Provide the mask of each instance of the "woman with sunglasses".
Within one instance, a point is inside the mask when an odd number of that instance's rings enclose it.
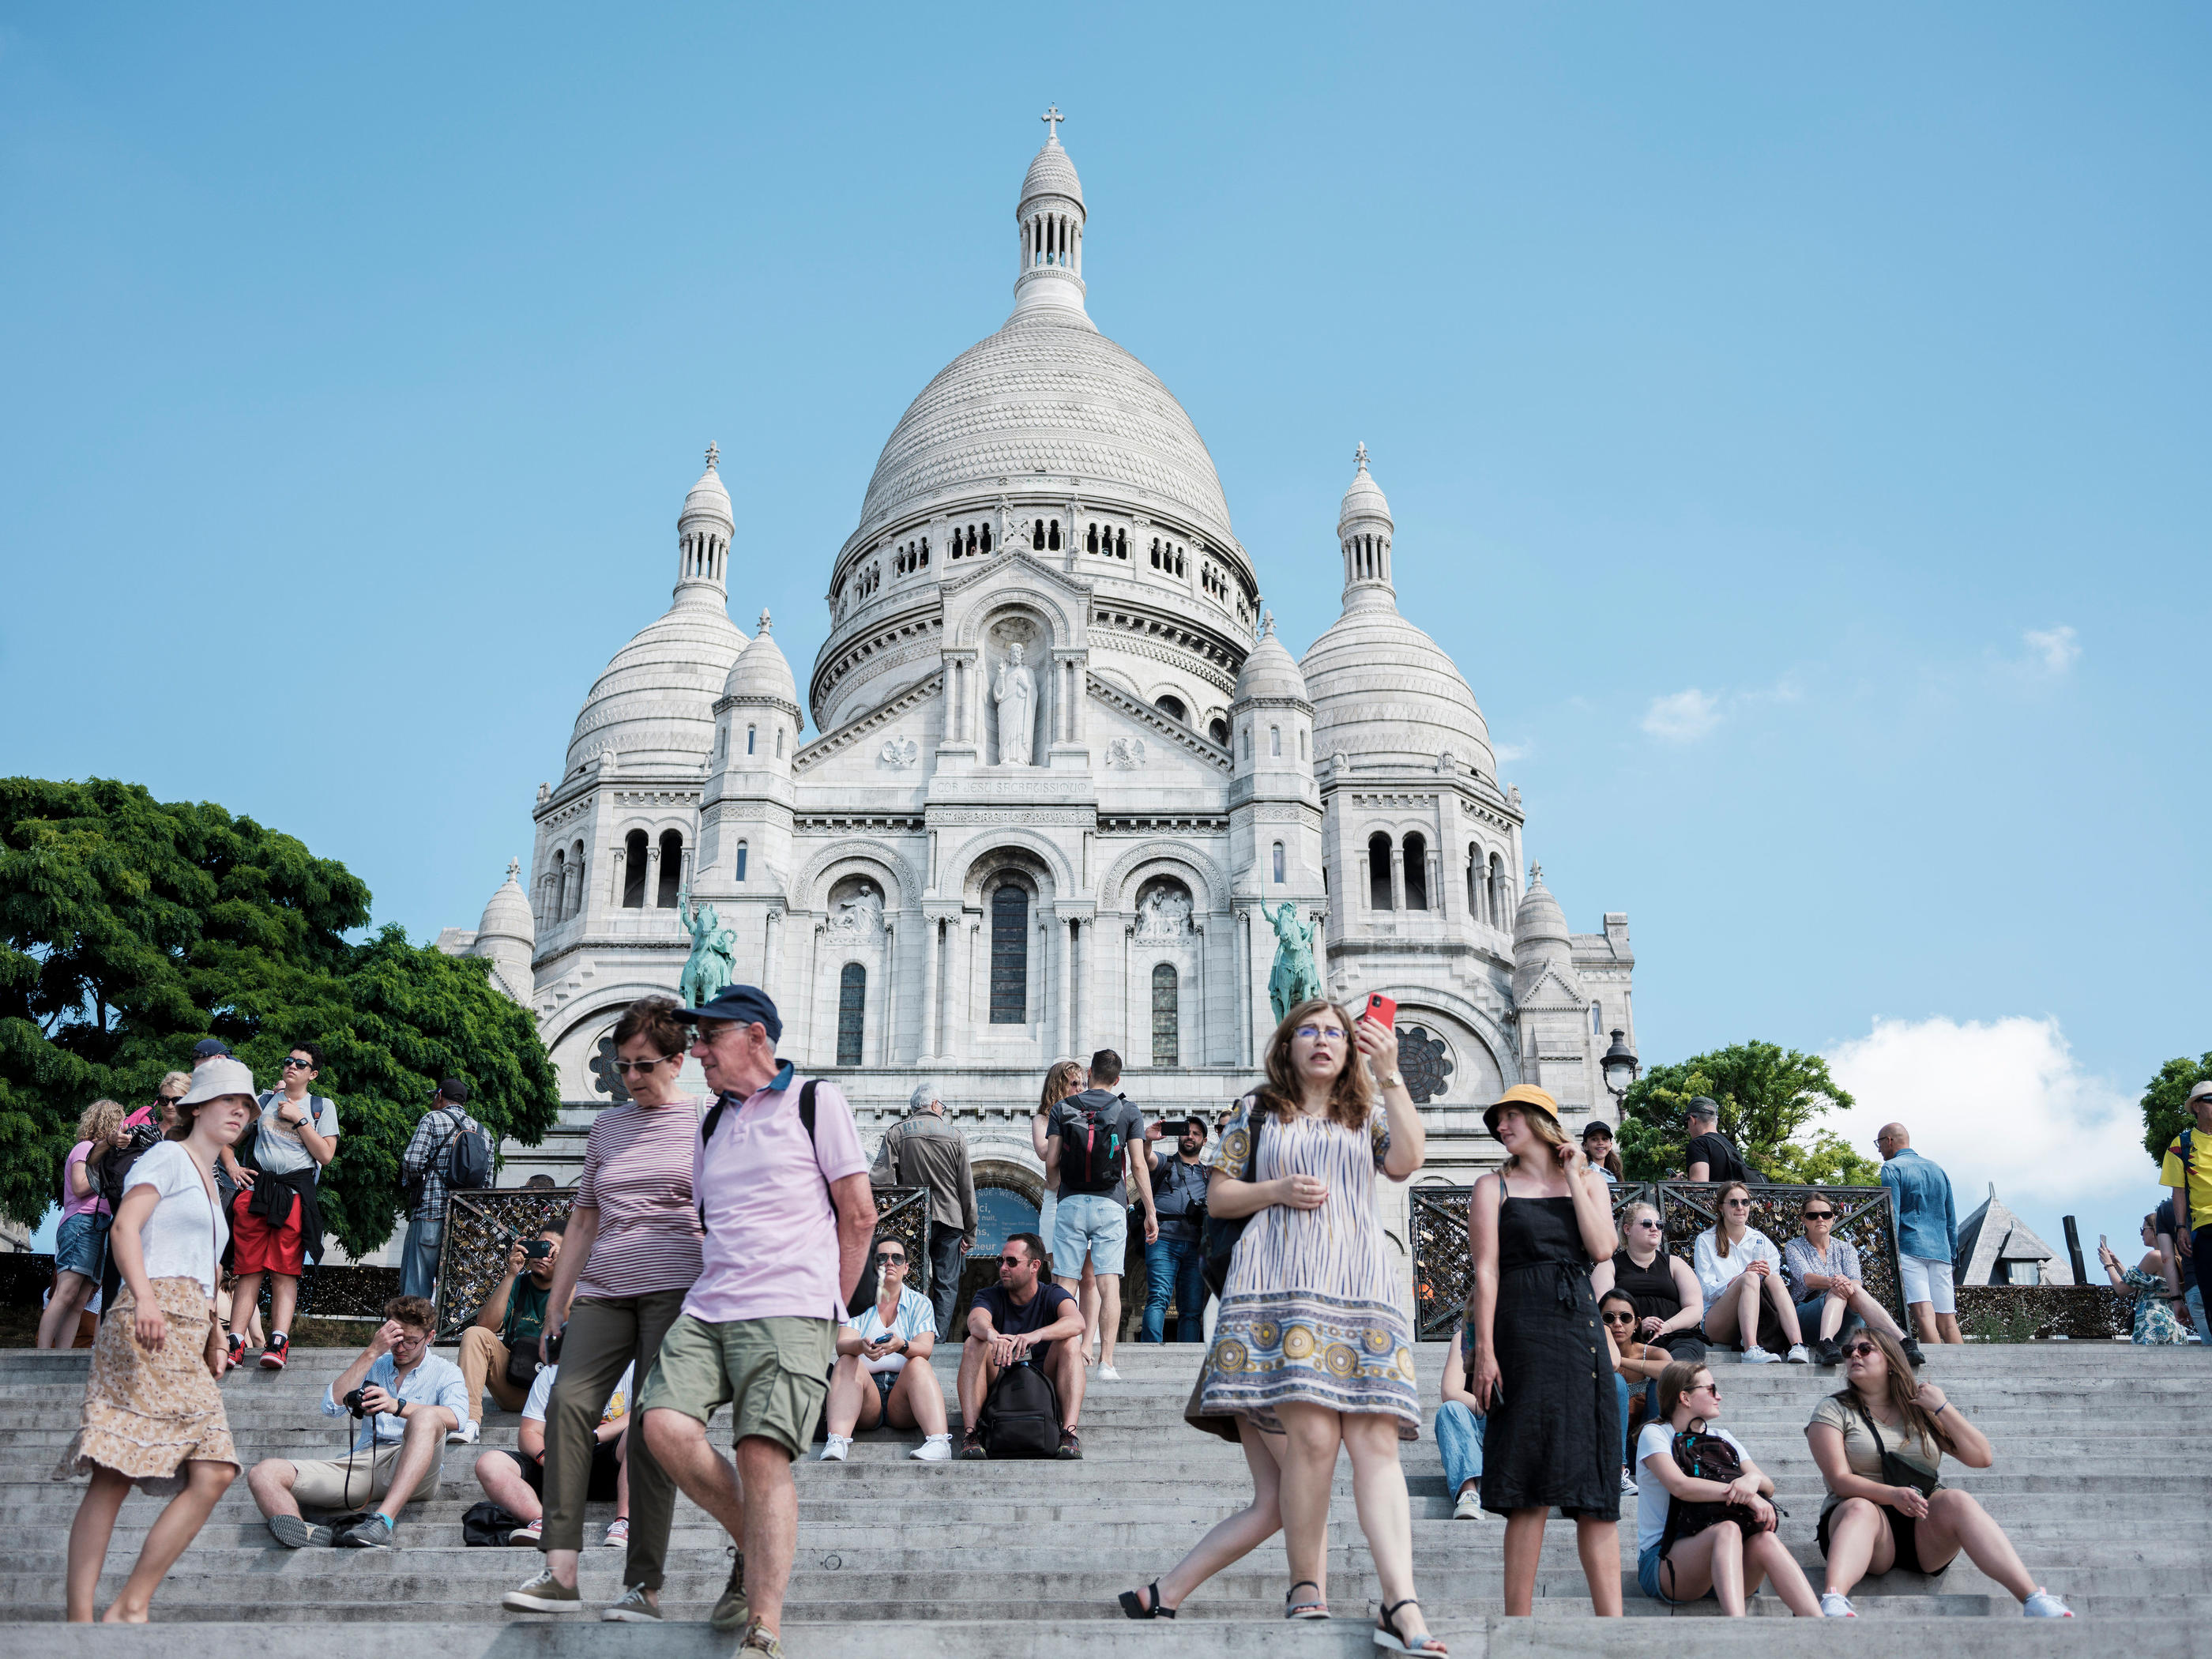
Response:
[[[1693,1362],[1674,1362],[1660,1376],[1661,1420],[1646,1424],[1638,1437],[1638,1580],[1644,1595],[1672,1607],[1711,1597],[1729,1617],[1746,1616],[1748,1595],[1770,1577],[1780,1598],[1797,1617],[1825,1616],[1805,1575],[1777,1534],[1778,1513],[1770,1501],[1776,1488],[1730,1431],[1715,1426],[1722,1413],[1721,1391],[1708,1367]],[[1727,1482],[1692,1476],[1682,1468],[1674,1453],[1677,1435],[1693,1431],[1711,1434],[1734,1449],[1740,1461],[1740,1476]],[[1723,1517],[1668,1545],[1665,1535],[1673,1504],[1734,1504],[1749,1510],[1759,1528],[1747,1536],[1735,1520]]]
[[[1267,1044],[1264,1082],[1239,1104],[1212,1161],[1207,1213],[1222,1220],[1249,1218],[1233,1253],[1198,1395],[1198,1415],[1246,1417],[1261,1430],[1282,1431],[1279,1510],[1291,1579],[1285,1617],[1325,1619],[1328,1510],[1340,1445],[1350,1456],[1358,1515],[1374,1562],[1382,1612],[1373,1641],[1386,1650],[1443,1655],[1444,1643],[1429,1634],[1413,1589],[1410,1507],[1397,1447],[1419,1432],[1411,1314],[1376,1205],[1380,1179],[1404,1183],[1422,1166],[1425,1133],[1399,1068],[1395,1031],[1373,1017],[1354,1021],[1340,1004],[1315,999],[1291,1008]],[[1263,1474],[1248,1449],[1256,1484]]]
[[[2166,1257],[2158,1247],[2158,1219],[2154,1212],[2143,1218],[2141,1232],[2147,1253],[2136,1268],[2124,1268],[2117,1253],[2100,1237],[2098,1256],[2114,1287],[2135,1297],[2130,1341],[2139,1346],[2160,1346],[2183,1343],[2187,1337],[2171,1303],[2177,1298],[2166,1277]]]
[[[1700,1334],[1705,1310],[1704,1295],[1688,1263],[1665,1250],[1660,1212],[1649,1202],[1637,1201],[1623,1212],[1621,1249],[1593,1268],[1590,1283],[1598,1296],[1618,1288],[1632,1297],[1638,1315],[1635,1333],[1639,1340],[1662,1347],[1675,1358],[1696,1361],[1705,1358],[1706,1346]],[[1650,1397],[1656,1414],[1656,1392]]]
[[[702,1233],[691,1184],[701,1102],[678,1089],[690,1031],[673,1018],[676,1001],[657,995],[629,1004],[612,1032],[616,1072],[629,1098],[600,1110],[588,1132],[582,1173],[549,1291],[544,1331],[547,1345],[559,1341],[559,1368],[546,1413],[542,1549],[547,1572],[562,1587],[574,1587],[598,1425],[626,1367],[642,1381],[653,1370],[665,1335],[702,1269]],[[641,1435],[629,1440],[627,1467],[631,1504],[623,1596],[601,1613],[612,1621],[655,1622],[676,1495],[674,1484]]]
[[[1869,1331],[1854,1337],[1844,1348],[1845,1387],[1820,1402],[1805,1432],[1828,1492],[1815,1534],[1827,1567],[1821,1607],[1831,1617],[1856,1617],[1847,1595],[1865,1574],[1898,1569],[1932,1575],[1942,1573],[1962,1550],[1982,1572],[2014,1595],[2030,1618],[2072,1618],[2071,1609],[2032,1579],[2004,1531],[1970,1493],[1942,1486],[1936,1474],[1946,1452],[1970,1468],[1986,1469],[1995,1464],[1991,1443],[1935,1384],[1917,1381],[1897,1340],[1886,1332]],[[1911,1477],[1911,1484],[1894,1484],[1900,1474]]]
[[[1609,1259],[1618,1244],[1608,1189],[1560,1126],[1552,1097],[1533,1085],[1517,1084],[1486,1110],[1485,1125],[1508,1154],[1500,1170],[1477,1181],[1470,1199],[1468,1231],[1472,1277],[1470,1390],[1487,1414],[1481,1494],[1485,1509],[1504,1516],[1504,1597],[1508,1616],[1530,1615],[1547,1517],[1553,1507],[1576,1522],[1578,1550],[1595,1612],[1613,1618],[1622,1614],[1618,1532],[1621,1455],[1616,1381],[1590,1283],[1593,1262]]]
[[[1808,1199],[1801,1212],[1802,1237],[1790,1240],[1784,1249],[1783,1267],[1801,1328],[1817,1332],[1813,1353],[1823,1367],[1839,1364],[1837,1337],[1864,1324],[1899,1340],[1909,1361],[1917,1367],[1923,1358],[1917,1346],[1864,1287],[1856,1247],[1833,1232],[1837,1212],[1833,1200],[1823,1195]]]
[[[1645,1420],[1656,1419],[1657,1380],[1674,1358],[1667,1349],[1637,1340],[1638,1315],[1633,1299],[1625,1291],[1616,1289],[1601,1293],[1598,1302],[1601,1321],[1610,1343],[1616,1383],[1616,1400],[1621,1420],[1622,1497],[1634,1497],[1638,1490],[1627,1449],[1637,1431],[1632,1421],[1632,1402],[1648,1393]]]
[[[1747,1186],[1729,1182],[1719,1193],[1719,1222],[1699,1234],[1693,1244],[1692,1267],[1706,1303],[1703,1332],[1710,1343],[1740,1342],[1744,1363],[1770,1363],[1779,1358],[1761,1346],[1758,1335],[1762,1294],[1771,1304],[1790,1346],[1786,1358],[1790,1363],[1808,1363],[1796,1310],[1781,1272],[1781,1254],[1764,1232],[1748,1225],[1751,1201]]]
[[[951,1439],[942,1389],[928,1361],[933,1351],[935,1317],[931,1300],[907,1284],[909,1264],[904,1243],[889,1235],[877,1239],[872,1255],[878,1278],[878,1301],[857,1319],[848,1317],[840,1328],[826,1407],[827,1440],[820,1456],[823,1461],[846,1461],[855,1431],[887,1422],[896,1429],[921,1428],[925,1442],[908,1455],[917,1462],[951,1462]]]

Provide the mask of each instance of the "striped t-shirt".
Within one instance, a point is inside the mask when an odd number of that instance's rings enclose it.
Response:
[[[698,1135],[698,1103],[688,1096],[651,1109],[628,1103],[603,1109],[588,1133],[584,1168],[574,1205],[598,1210],[598,1231],[576,1288],[579,1296],[622,1297],[690,1287],[702,1273],[701,1231],[692,1185],[694,1149]]]

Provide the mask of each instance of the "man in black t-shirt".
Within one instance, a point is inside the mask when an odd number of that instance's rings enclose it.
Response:
[[[1755,1177],[1731,1143],[1717,1133],[1719,1112],[1717,1103],[1706,1097],[1694,1097],[1686,1113],[1691,1138],[1685,1148],[1686,1180],[1693,1182],[1752,1182]]]
[[[1030,1357],[1055,1385],[1063,1423],[1058,1455],[1065,1460],[1082,1457],[1076,1431],[1087,1373],[1082,1354],[1084,1324],[1077,1297],[1061,1286],[1042,1281],[1047,1259],[1042,1241],[1033,1232],[1012,1235],[1000,1254],[1000,1284],[978,1291],[972,1305],[956,1385],[964,1431],[960,1455],[971,1460],[986,1456],[976,1427],[986,1396],[1002,1370],[1019,1358]]]
[[[1054,1237],[1050,1243],[1059,1285],[1073,1292],[1078,1289],[1086,1255],[1099,1287],[1100,1378],[1107,1382],[1121,1381],[1114,1361],[1121,1316],[1121,1291],[1132,1203],[1143,1212],[1143,1239],[1148,1247],[1159,1235],[1150,1177],[1146,1127],[1140,1110],[1113,1090],[1121,1075],[1121,1057],[1109,1048],[1093,1054],[1090,1068],[1091,1087],[1054,1105],[1047,1121],[1047,1180],[1057,1185]],[[1110,1172],[1103,1181],[1092,1180],[1066,1161],[1070,1133],[1088,1128],[1117,1144]]]

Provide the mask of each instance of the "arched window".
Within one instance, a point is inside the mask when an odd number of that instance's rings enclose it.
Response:
[[[1472,919],[1480,923],[1487,919],[1485,900],[1485,869],[1480,848],[1470,845],[1466,875],[1468,908]]]
[[[1510,895],[1502,858],[1498,853],[1492,853],[1489,861],[1490,910],[1493,926],[1509,930],[1514,922],[1508,908]]]
[[[1251,728],[1248,726],[1239,730],[1239,744],[1242,757],[1249,761],[1251,757]]]
[[[780,760],[785,754],[786,730],[779,726],[776,732],[775,755]]]
[[[988,554],[992,550],[993,542],[991,528],[988,522],[981,526],[980,538],[981,553]]]
[[[1285,843],[1278,840],[1272,844],[1272,879],[1278,884],[1283,884],[1286,878],[1285,872],[1286,865]]]
[[[1394,908],[1390,876],[1392,844],[1387,834],[1377,832],[1370,836],[1368,846],[1370,893],[1370,908],[1386,912]]]
[[[1593,1035],[1603,1035],[1602,1013],[1601,1004],[1594,1000],[1589,1006],[1590,1029]]]
[[[1097,527],[1095,523],[1088,526],[1085,547],[1086,551],[1094,555],[1098,552],[1099,545]]]
[[[1177,970],[1170,964],[1163,962],[1153,968],[1152,976],[1152,1063],[1158,1067],[1179,1066],[1179,1012]]]
[[[1000,886],[994,894],[991,907],[990,1024],[1026,1024],[1028,925],[1028,894],[1023,887],[1010,881]]]
[[[741,883],[746,879],[749,852],[748,844],[741,840],[738,844],[736,853],[735,879]]]
[[[1427,885],[1425,838],[1417,833],[1408,834],[1404,842],[1404,883],[1407,908],[1424,910],[1430,908]]]
[[[1281,757],[1283,751],[1279,726],[1271,726],[1269,731],[1270,757],[1277,758]]]
[[[568,915],[572,917],[582,913],[585,907],[586,872],[583,842],[579,838],[570,848]]]
[[[548,922],[555,922],[565,919],[567,888],[567,860],[565,849],[556,848],[554,853],[549,885]]]
[[[1309,760],[1309,743],[1307,732],[1301,726],[1298,732],[1298,750],[1300,761],[1304,762]]]
[[[622,907],[633,908],[644,908],[647,855],[647,836],[643,830],[632,830],[625,838],[625,862]]]
[[[1060,550],[1061,544],[1059,523],[1056,518],[1049,521],[1048,529],[1047,544],[1050,550]]]
[[[1176,720],[1188,722],[1188,709],[1181,700],[1170,695],[1165,695],[1155,699],[1155,708]]]
[[[1228,746],[1230,739],[1230,729],[1225,718],[1216,717],[1209,723],[1208,734],[1212,740],[1224,749]]]
[[[746,755],[750,756],[756,752],[756,739],[757,727],[749,723],[746,732],[745,749]]]
[[[681,833],[672,830],[663,833],[659,841],[659,867],[656,903],[659,908],[677,908],[678,892],[684,884],[684,846]]]
[[[1040,519],[1035,521],[1031,538],[1033,550],[1042,550],[1046,544],[1045,522]]]
[[[841,969],[837,1028],[836,1063],[842,1066],[856,1066],[863,1063],[866,969],[859,963],[847,963]]]
[[[1126,531],[1117,531],[1115,537],[1116,557],[1126,561],[1127,556],[1127,541]]]

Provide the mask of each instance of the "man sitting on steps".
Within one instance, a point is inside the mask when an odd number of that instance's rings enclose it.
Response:
[[[961,1457],[970,1460],[987,1457],[977,1425],[987,1395],[1002,1370],[1019,1358],[1032,1357],[1058,1392],[1062,1419],[1058,1456],[1079,1460],[1083,1455],[1076,1431],[1087,1375],[1081,1348],[1084,1326],[1077,1297],[1061,1285],[1040,1282],[1048,1263],[1042,1239],[1031,1232],[1010,1236],[1000,1258],[1000,1285],[981,1289],[974,1299],[956,1386],[964,1428]]]
[[[510,1246],[503,1273],[478,1309],[473,1323],[462,1332],[458,1362],[467,1389],[471,1419],[481,1424],[483,1392],[488,1387],[501,1410],[515,1411],[525,1403],[538,1372],[533,1370],[527,1379],[518,1383],[508,1374],[511,1358],[518,1346],[534,1350],[540,1342],[553,1279],[567,1224],[556,1218],[538,1228],[532,1237],[518,1237]]]
[[[449,1361],[428,1352],[434,1316],[431,1303],[419,1297],[401,1296],[386,1302],[384,1322],[364,1350],[326,1390],[320,1407],[325,1418],[355,1415],[350,1457],[321,1460],[263,1459],[248,1474],[248,1486],[274,1537],[289,1548],[335,1542],[343,1548],[390,1549],[403,1504],[436,1494],[445,1436],[469,1419],[461,1372]],[[301,1504],[327,1511],[349,1511],[374,1501],[378,1506],[367,1518],[334,1538],[329,1526],[310,1524],[301,1515]]]

